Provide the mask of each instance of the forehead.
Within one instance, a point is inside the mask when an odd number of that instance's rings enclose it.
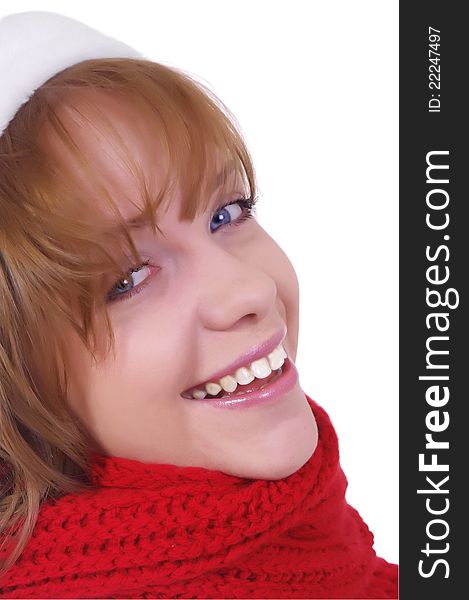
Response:
[[[97,200],[95,185],[85,175],[87,166],[103,178],[114,199],[138,198],[136,170],[144,177],[148,190],[155,190],[158,182],[166,169],[165,155],[162,151],[156,124],[148,109],[141,101],[118,97],[108,91],[74,90],[72,103],[63,102],[54,110],[70,135],[80,155],[88,164],[83,168],[75,155],[50,128],[46,128],[40,142],[62,173],[77,182],[88,198]]]
[[[168,168],[168,154],[163,151],[160,125],[150,109],[141,99],[119,96],[107,90],[87,90],[73,90],[73,97],[63,102],[54,110],[77,147],[80,156],[85,158],[87,165],[81,166],[76,156],[50,128],[45,131],[41,142],[63,175],[76,182],[84,197],[94,203],[100,203],[100,195],[93,180],[88,179],[87,172],[97,172],[125,219],[131,219],[142,195],[141,183],[143,179],[146,192],[155,199]],[[214,179],[210,183],[210,191],[222,183],[224,178],[215,176],[224,164],[219,153],[215,152],[216,169]],[[102,207],[106,215],[111,209]],[[170,160],[178,160],[174,156]]]

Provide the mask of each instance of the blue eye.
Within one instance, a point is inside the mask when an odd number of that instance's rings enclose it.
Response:
[[[148,284],[147,279],[151,279],[151,274],[150,277],[143,278],[143,283],[139,282],[137,276],[137,282],[133,281],[134,277],[133,273],[140,273],[145,266],[150,273],[155,269],[149,264],[149,260],[145,260],[141,265],[136,265],[130,269],[126,278],[118,280],[108,293],[107,302],[110,303],[129,299],[135,294],[140,293]],[[124,289],[130,284],[132,284],[132,289]],[[124,286],[120,286],[123,282]],[[135,285],[139,283],[138,287]]]
[[[254,210],[257,200],[254,198],[242,198],[237,200],[229,202],[217,209],[212,218],[210,225],[210,231],[213,232],[220,228],[223,225],[231,226],[240,224],[253,216]]]
[[[111,303],[128,300],[136,294],[141,293],[149,284],[156,268],[149,264],[150,260],[146,260],[143,264],[136,265],[129,270],[126,278],[118,280],[111,289],[107,296],[107,302]],[[221,226],[225,225],[229,227],[239,225],[254,216],[254,209],[258,199],[250,197],[231,201],[220,207],[217,210],[213,215],[210,225],[210,232],[217,231]],[[143,277],[143,281],[138,281],[145,273],[145,269],[147,277]],[[133,275],[136,272],[137,276]]]

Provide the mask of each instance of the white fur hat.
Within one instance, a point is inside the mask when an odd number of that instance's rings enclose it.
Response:
[[[146,58],[131,47],[96,30],[76,20],[57,13],[42,11],[29,11],[9,15],[0,19],[0,136],[21,106],[28,100],[35,90],[55,74],[72,65],[88,59],[103,58]]]

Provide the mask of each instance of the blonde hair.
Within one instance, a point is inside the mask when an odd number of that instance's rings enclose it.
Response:
[[[207,209],[211,184],[221,156],[223,187],[232,169],[249,187],[250,196],[257,195],[252,161],[236,121],[226,106],[204,85],[182,71],[143,59],[101,59],[84,61],[62,71],[44,83],[18,111],[0,139],[0,533],[2,541],[0,554],[8,549],[8,558],[0,562],[0,578],[17,561],[31,536],[42,504],[46,499],[90,489],[90,451],[93,441],[67,403],[67,345],[64,333],[72,327],[96,362],[96,350],[103,340],[114,350],[114,337],[106,307],[104,274],[123,278],[132,264],[143,263],[130,235],[130,230],[96,169],[81,151],[59,116],[56,108],[64,105],[87,119],[74,104],[74,92],[84,89],[99,110],[100,94],[107,92],[148,112],[148,118],[156,125],[167,168],[156,198],[151,196],[142,171],[104,111],[92,122],[121,149],[126,164],[135,176],[141,193],[140,217],[156,231],[155,212],[166,199],[169,205],[174,184],[181,185],[181,219],[190,220]],[[113,209],[117,221],[106,220],[96,203],[85,203],[75,179],[61,171],[42,142],[51,133],[71,152],[85,177]],[[135,262],[127,263],[126,244]],[[98,336],[98,324],[105,326]]]

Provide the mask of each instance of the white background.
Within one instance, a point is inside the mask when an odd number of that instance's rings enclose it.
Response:
[[[208,85],[235,114],[254,160],[260,189],[258,220],[290,257],[300,280],[300,334],[297,363],[303,390],[329,412],[339,437],[342,465],[349,481],[347,497],[374,533],[376,552],[391,562],[398,562],[398,1],[249,0],[193,0],[112,1],[1,0],[0,15],[29,10],[52,10],[75,18],[133,46],[148,58],[183,69]]]

